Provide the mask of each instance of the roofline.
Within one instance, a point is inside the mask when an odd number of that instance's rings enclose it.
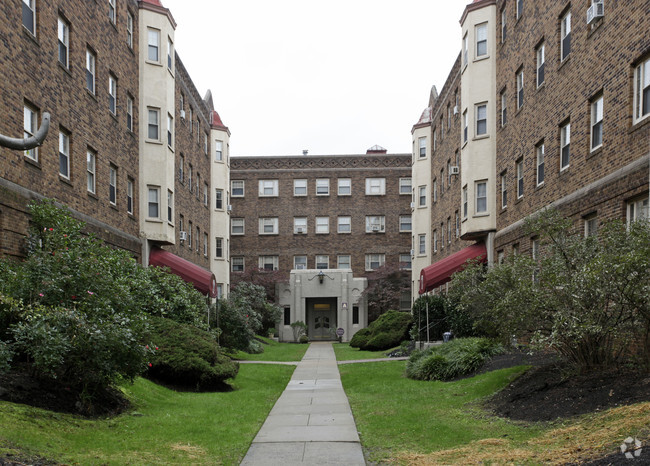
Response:
[[[231,159],[237,159],[241,160],[246,159],[262,159],[271,157],[276,158],[290,159],[291,158],[302,159],[324,157],[332,158],[355,157],[387,157],[404,156],[411,157],[411,153],[372,153],[370,154],[364,153],[362,154],[337,154],[307,155],[270,155],[248,156],[231,156]]]
[[[490,5],[496,5],[496,0],[479,0],[475,2],[467,5],[459,22],[460,22],[461,26],[464,22],[469,12],[477,10]]]

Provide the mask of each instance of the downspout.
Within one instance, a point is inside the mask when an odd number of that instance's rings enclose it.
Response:
[[[50,121],[50,115],[48,112],[44,112],[42,118],[41,126],[34,135],[24,139],[12,138],[0,134],[0,146],[16,150],[29,150],[41,146],[44,141],[49,129]]]

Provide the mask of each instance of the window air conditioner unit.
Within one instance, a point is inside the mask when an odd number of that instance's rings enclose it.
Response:
[[[454,115],[458,115],[459,113],[459,109],[457,105],[453,107],[453,113]]]
[[[187,232],[185,231],[180,231],[179,233],[179,237],[180,241],[186,241],[187,239]]]
[[[587,23],[591,25],[604,16],[604,5],[602,1],[600,2],[596,2],[591,5],[587,12]]]
[[[410,255],[413,256],[414,256],[415,252],[415,250],[413,249],[410,250]]]
[[[383,231],[383,228],[379,225],[373,225],[372,227],[372,231],[374,232],[378,232]]]
[[[449,173],[451,175],[459,175],[459,167],[457,166],[450,166]]]
[[[182,110],[181,108],[180,113],[180,117],[183,119],[185,119],[185,110]]]
[[[230,211],[228,212],[232,211],[232,205],[228,204],[230,205],[227,205],[227,211]]]
[[[410,203],[410,207],[411,209],[415,208],[415,203],[413,202]]]
[[[298,234],[302,234],[304,233],[304,229],[300,227],[296,229],[296,231]]]

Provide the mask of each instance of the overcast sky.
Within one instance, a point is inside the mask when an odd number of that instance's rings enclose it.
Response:
[[[162,0],[163,5],[170,9],[178,25],[175,34],[176,48],[201,96],[211,89],[216,110],[231,133],[231,155],[297,155],[307,148],[312,155],[363,153],[376,143],[395,153],[411,152],[411,128],[427,105],[432,84],[440,91],[460,50],[460,18],[469,0],[213,0]]]

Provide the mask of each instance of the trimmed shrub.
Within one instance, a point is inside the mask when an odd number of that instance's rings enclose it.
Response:
[[[368,327],[359,330],[356,332],[350,341],[349,345],[352,347],[359,348],[367,344],[371,336],[371,331]]]
[[[151,357],[150,366],[145,376],[164,383],[196,390],[212,390],[225,388],[227,379],[233,378],[238,374],[239,365],[222,354],[216,341],[210,333],[187,324],[181,324],[166,318],[152,317],[149,337],[151,341],[155,341],[157,346]]]
[[[412,324],[412,318],[411,314],[397,311],[389,311],[380,316],[376,321],[372,323],[365,329],[360,330],[351,338],[350,346],[359,348],[363,350],[375,351],[386,350],[399,345],[403,341],[409,339],[409,331]]]
[[[301,335],[299,339],[299,343],[305,344],[309,342],[309,339],[307,335]]]

